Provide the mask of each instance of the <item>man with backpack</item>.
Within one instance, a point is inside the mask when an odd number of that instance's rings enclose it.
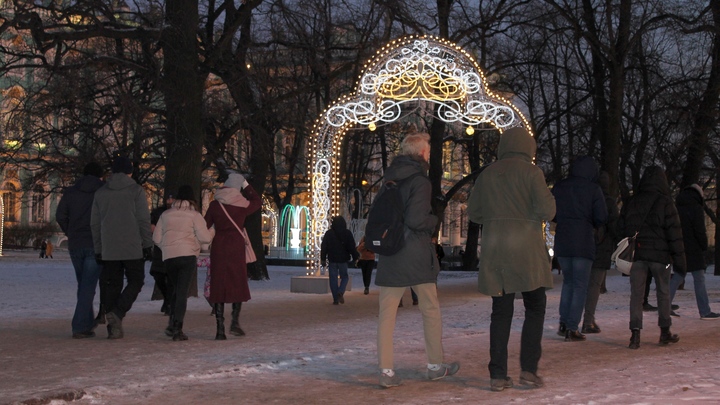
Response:
[[[378,329],[378,354],[380,373],[379,385],[386,388],[401,385],[402,381],[393,369],[393,335],[398,305],[407,287],[413,287],[419,297],[419,308],[423,318],[425,346],[428,361],[427,379],[437,380],[456,373],[460,367],[458,363],[445,364],[442,343],[442,324],[436,286],[439,269],[435,248],[430,238],[435,231],[438,219],[431,211],[431,184],[426,174],[429,168],[428,162],[430,153],[429,134],[414,133],[405,137],[401,145],[400,155],[395,158],[385,172],[383,185],[371,207],[366,230],[366,243],[368,248],[381,247],[376,251],[379,255],[375,284],[380,287]],[[384,199],[389,195],[393,195],[395,186],[399,192],[402,207],[399,249],[394,254],[384,251],[379,236],[370,237],[377,222],[374,218],[388,216],[378,214],[377,210],[389,210],[395,212],[395,206]],[[388,238],[395,230],[390,225],[387,230]]]

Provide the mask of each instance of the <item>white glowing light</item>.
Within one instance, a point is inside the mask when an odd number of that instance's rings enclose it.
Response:
[[[379,125],[396,121],[401,117],[404,105],[422,100],[437,104],[437,117],[447,123],[460,123],[467,127],[466,132],[472,135],[473,126],[487,123],[502,131],[514,127],[525,127],[532,134],[529,123],[518,109],[506,99],[489,91],[485,77],[474,59],[466,52],[450,41],[430,36],[409,36],[392,42],[378,51],[374,59],[366,64],[353,94],[341,97],[324,112],[316,122],[313,131],[309,154],[313,171],[312,180],[311,233],[307,274],[320,274],[320,245],[322,237],[329,227],[329,218],[340,213],[338,175],[338,156],[346,131],[356,125],[366,126],[371,132]]]

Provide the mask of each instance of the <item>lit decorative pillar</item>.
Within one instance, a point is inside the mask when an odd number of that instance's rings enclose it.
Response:
[[[4,218],[5,212],[4,205],[4,201],[0,196],[0,255],[1,257],[3,252],[2,250],[4,242]]]

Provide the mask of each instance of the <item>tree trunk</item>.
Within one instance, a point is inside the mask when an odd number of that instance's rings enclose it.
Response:
[[[162,86],[167,112],[167,137],[165,171],[165,185],[164,196],[175,194],[180,185],[189,184],[193,189],[199,202],[202,170],[202,148],[204,137],[201,114],[203,106],[203,88],[204,78],[198,71],[199,62],[196,36],[198,24],[198,0],[174,0],[166,3],[166,11],[167,25],[162,35],[162,45],[164,58]]]

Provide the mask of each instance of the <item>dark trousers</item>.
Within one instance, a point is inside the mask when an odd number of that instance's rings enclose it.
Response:
[[[643,329],[643,296],[648,274],[652,274],[656,284],[656,290],[658,309],[658,327],[670,327],[672,323],[670,315],[671,308],[669,287],[670,277],[670,268],[666,264],[644,261],[635,261],[631,267],[630,276],[631,293],[630,302],[630,321],[629,325],[630,329]]]
[[[112,312],[122,319],[131,308],[141,290],[144,283],[145,272],[143,259],[136,259],[132,260],[125,260],[103,261],[103,269],[100,276],[101,296],[102,305],[105,309],[106,313]],[[127,278],[127,285],[123,289],[124,279]]]
[[[583,325],[590,326],[595,323],[595,313],[600,294],[601,288],[606,276],[607,270],[598,268],[592,268],[589,281],[584,311],[584,316]]]
[[[540,288],[533,291],[522,293],[525,310],[525,316],[521,336],[520,362],[522,371],[528,371],[536,374],[541,354],[541,345],[546,307],[546,295],[545,288]],[[490,361],[488,367],[492,379],[503,379],[507,377],[507,370],[508,346],[514,309],[515,292],[498,297],[493,297],[490,331]]]
[[[358,264],[361,269],[362,273],[363,283],[365,288],[369,288],[371,283],[371,277],[375,262],[374,260],[358,260]]]
[[[170,294],[170,299],[169,303],[171,310],[171,315],[175,321],[183,322],[187,306],[187,299],[192,277],[194,275],[197,264],[197,256],[183,256],[164,260],[165,268],[174,290]]]

